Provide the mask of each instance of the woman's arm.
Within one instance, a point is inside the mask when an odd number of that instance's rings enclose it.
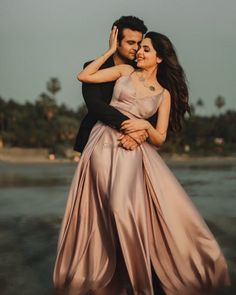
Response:
[[[104,69],[99,70],[99,69],[109,57],[115,53],[117,48],[117,38],[118,30],[114,27],[111,35],[110,45],[111,43],[109,50],[107,51],[101,56],[96,59],[92,62],[86,67],[77,75],[77,79],[82,82],[91,83],[97,83],[108,82],[116,80],[121,76],[124,75],[129,75],[134,69],[132,66],[124,64]]]
[[[100,57],[96,59],[77,75],[77,79],[82,82],[89,83],[100,83],[113,81],[124,75],[128,75],[135,69],[131,66],[126,64],[119,65],[104,69],[99,70],[100,66],[111,56],[110,50],[107,51],[107,52]]]
[[[156,127],[155,129],[149,122],[149,128],[147,128],[148,136],[149,141],[153,144],[157,146],[161,146],[165,141],[166,139],[169,122],[170,111],[171,105],[171,98],[170,94],[168,90],[165,90],[163,94],[163,98],[161,104],[158,109],[158,115]]]
[[[148,133],[148,140],[153,144],[157,146],[158,146],[162,145],[165,141],[167,134],[167,132],[169,121],[171,102],[171,97],[169,91],[165,90],[163,94],[163,98],[161,104],[158,109],[158,117],[155,129],[147,120],[141,119],[131,119],[124,121],[121,125],[121,130],[126,134],[127,134],[134,131],[145,129]]]

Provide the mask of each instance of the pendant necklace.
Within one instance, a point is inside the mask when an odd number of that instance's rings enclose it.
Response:
[[[149,85],[145,84],[146,79],[141,75],[143,74],[141,74],[140,78],[137,74],[139,81],[143,82],[143,86],[147,88],[151,91],[155,91],[156,89],[153,85]],[[141,72],[140,68],[139,70],[138,68],[137,72]]]

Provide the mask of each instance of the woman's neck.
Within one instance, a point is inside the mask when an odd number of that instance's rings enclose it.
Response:
[[[143,78],[147,81],[151,81],[156,82],[157,78],[156,80],[157,71],[157,67],[154,67],[146,69],[141,69],[139,70]]]

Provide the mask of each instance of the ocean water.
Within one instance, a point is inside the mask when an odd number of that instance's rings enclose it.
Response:
[[[1,295],[32,295],[53,294],[52,279],[52,274],[60,225],[64,210],[71,181],[77,164],[73,163],[14,164],[6,163],[0,163],[0,285]],[[233,286],[219,294],[236,294],[235,282],[236,274],[236,182],[236,163],[228,161],[219,165],[215,161],[209,162],[197,161],[182,162],[166,161],[168,165],[183,186],[216,237],[224,253],[229,264]]]

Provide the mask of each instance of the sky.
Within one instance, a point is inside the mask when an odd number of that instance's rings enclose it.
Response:
[[[235,92],[236,72],[236,30],[236,0],[230,0],[116,0],[85,0],[0,0],[0,96],[6,99],[13,99],[19,102],[34,101],[38,98],[39,94],[46,91],[46,82],[52,77],[56,77],[60,80],[62,87],[61,91],[56,96],[59,103],[66,103],[69,107],[76,108],[83,102],[81,91],[81,84],[76,78],[77,73],[81,70],[84,62],[97,57],[108,49],[108,39],[112,23],[122,15],[134,15],[142,19],[150,30],[158,31],[168,36],[176,48],[178,56],[187,76],[190,93],[190,103],[195,104],[198,98],[203,98],[205,105],[199,112],[206,114],[216,113],[214,102],[216,96],[221,95],[225,97],[226,103],[225,109],[236,109],[236,96]]]

